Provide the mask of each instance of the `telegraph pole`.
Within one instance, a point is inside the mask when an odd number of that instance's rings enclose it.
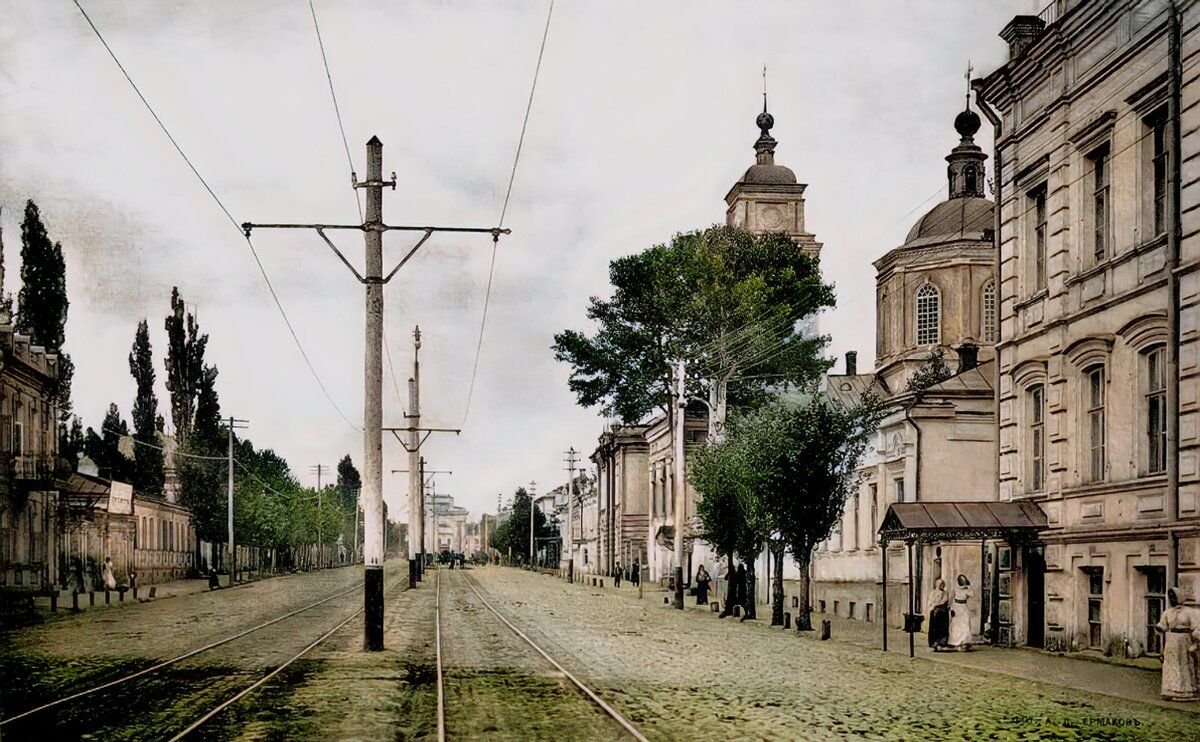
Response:
[[[681,359],[676,365],[676,397],[674,415],[675,420],[673,435],[673,464],[674,534],[673,569],[675,582],[674,608],[682,610],[684,606],[683,573],[684,524],[686,516],[686,487],[684,453],[685,411],[687,401],[685,387],[685,363]]]
[[[234,430],[247,427],[249,421],[237,419],[231,416],[228,421],[228,429],[227,518],[227,535],[229,554],[229,563],[230,585],[235,584],[237,580],[236,563],[236,547],[234,537],[234,458],[233,454],[234,442]]]
[[[573,583],[573,566],[574,562],[573,541],[573,524],[575,477],[575,466],[578,460],[578,452],[572,447],[566,452],[569,476],[567,484],[567,497],[568,501],[566,550],[567,556],[567,579],[569,583]]]
[[[310,472],[315,472],[317,479],[317,485],[318,517],[317,521],[318,535],[318,559],[321,565],[324,566],[324,561],[322,557],[322,540],[321,520],[320,515],[322,511],[322,472],[328,468],[318,464],[310,467]]]
[[[534,539],[535,523],[534,512],[536,493],[536,480],[529,483],[530,511],[530,553],[529,566],[532,568],[535,556],[535,543]]]
[[[420,423],[419,373],[419,352],[421,345],[419,325],[414,330],[414,354],[413,375],[409,380],[409,403],[410,411],[408,417],[414,429],[409,433],[408,458],[409,480],[409,511],[410,531],[409,548],[410,566],[409,587],[413,588],[420,579],[423,570],[424,518],[423,478],[420,472],[418,430]]]
[[[383,650],[383,585],[384,529],[382,487],[382,396],[383,288],[429,238],[434,232],[491,233],[494,243],[510,231],[501,227],[483,228],[386,225],[382,217],[382,193],[384,185],[395,189],[396,179],[394,172],[389,182],[383,180],[382,142],[375,135],[367,143],[367,180],[360,182],[352,172],[352,187],[366,190],[366,207],[364,223],[355,225],[308,224],[260,224],[246,223],[242,225],[248,239],[253,228],[313,229],[365,288],[364,421],[363,425],[364,447],[363,507],[364,515],[364,647],[369,651]],[[411,231],[424,233],[418,241],[385,277],[383,273],[382,239],[384,231]],[[365,239],[364,273],[360,273],[328,237],[326,230],[346,230],[363,232]]]

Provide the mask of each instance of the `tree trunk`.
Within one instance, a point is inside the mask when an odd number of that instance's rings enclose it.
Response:
[[[746,620],[756,620],[756,584],[755,561],[752,559],[747,562],[746,579],[746,595],[743,615]]]
[[[734,585],[735,572],[734,559],[732,555],[727,555],[726,592],[721,612],[718,616],[722,618],[732,614],[734,605],[736,601]]]
[[[800,604],[796,618],[796,631],[812,631],[809,580],[811,557],[811,553],[805,553],[799,556],[800,583],[799,588],[799,600]]]
[[[771,626],[778,626],[783,625],[784,603],[784,588],[782,572],[784,561],[784,549],[782,545],[777,545],[771,549],[773,564],[772,605],[772,611]]]

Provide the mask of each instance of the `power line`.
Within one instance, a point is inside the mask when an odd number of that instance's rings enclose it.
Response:
[[[530,92],[507,188],[498,225],[502,229],[507,211],[533,103],[554,7],[554,0],[551,0],[542,37]],[[463,418],[464,425],[469,415],[477,374],[490,300],[499,237],[494,236],[494,241],[486,287],[477,345]]]
[[[284,308],[252,241],[226,207],[183,150],[139,88],[78,0],[72,0],[133,90],[180,156],[214,201],[239,233],[242,234],[275,304],[294,342],[310,372],[325,396],[341,417],[355,430],[360,430],[344,413],[333,398],[318,373],[299,339],[298,335]]]
[[[319,26],[318,20],[313,0],[309,0],[310,9],[326,75],[330,94],[342,141],[347,161],[352,177],[354,173],[353,159],[351,155],[340,109],[337,99],[326,52]],[[354,194],[358,209],[360,221],[364,219],[362,209],[361,198],[356,188]]]

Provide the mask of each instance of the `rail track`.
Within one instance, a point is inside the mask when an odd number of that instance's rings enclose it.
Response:
[[[519,638],[559,672],[585,697],[622,728],[629,735],[640,742],[649,742],[641,731],[575,675],[568,670],[495,608],[481,593],[465,573],[459,572],[459,581],[468,587],[480,603],[515,635]],[[445,723],[445,699],[444,682],[445,674],[442,658],[442,632],[441,569],[438,569],[437,596],[435,600],[435,648],[437,664],[437,729],[439,742],[444,742],[446,734]]]
[[[362,583],[337,591],[319,600],[215,641],[137,671],[123,675],[89,688],[28,709],[0,721],[0,728],[34,716],[99,694],[135,680],[152,675],[179,663],[257,633],[269,627],[306,613],[352,593],[361,595]],[[213,707],[181,731],[169,738],[173,741],[187,737],[223,711],[257,690],[362,614],[362,606],[322,633],[297,653],[279,664],[231,697]],[[397,586],[407,582],[406,578],[395,580],[385,591],[390,594]],[[1,733],[11,733],[8,728]]]

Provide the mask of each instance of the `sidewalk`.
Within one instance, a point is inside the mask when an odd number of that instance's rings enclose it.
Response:
[[[78,612],[74,609],[73,590],[63,590],[58,592],[57,613],[51,611],[51,598],[46,595],[35,596],[34,607],[42,617],[52,616],[120,606],[195,594],[209,590],[207,577],[206,578],[184,579],[149,585],[139,585],[136,600],[131,590],[125,590],[123,598],[118,590],[108,591],[107,602],[104,590],[80,593],[78,597]],[[288,573],[276,575],[266,574],[262,576],[244,580],[233,587],[239,587]],[[221,589],[229,589],[229,575],[220,575]],[[152,587],[154,591],[154,598],[150,597]]]
[[[977,671],[1009,676],[1200,715],[1200,703],[1179,703],[1164,701],[1160,696],[1160,675],[1158,669],[1146,663],[1118,664],[1096,659],[1065,656],[1027,648],[997,648],[985,645],[970,652],[933,652],[927,645],[924,634],[917,634],[914,660],[948,664]],[[813,622],[818,629],[821,618],[832,621],[832,640],[881,652],[882,632],[881,625],[813,613]],[[783,631],[778,627],[770,627],[770,604],[758,604],[757,620],[742,623],[734,619],[725,619],[728,627],[746,626],[748,630]],[[893,627],[889,632],[889,654],[908,655],[908,634]],[[646,584],[642,600],[666,608],[672,592],[661,590],[657,584]],[[604,591],[622,599],[638,600],[638,588],[623,581],[621,588],[614,588],[606,578]],[[707,606],[695,605],[695,597],[685,595],[685,609],[698,615],[699,620],[721,621]],[[796,635],[801,641],[819,641],[819,632],[815,631]],[[588,584],[579,586],[592,591],[589,574]],[[796,614],[788,602],[784,610]],[[710,602],[720,598],[710,592]]]

